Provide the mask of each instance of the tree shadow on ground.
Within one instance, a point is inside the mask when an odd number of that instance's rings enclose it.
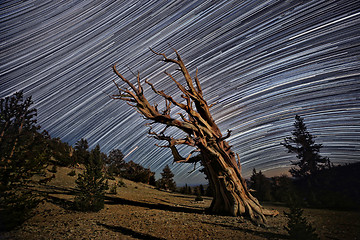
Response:
[[[73,201],[57,197],[53,196],[48,196],[47,199],[47,201],[56,205],[66,210],[75,210]]]
[[[140,202],[132,200],[125,199],[123,198],[106,196],[106,204],[113,205],[117,204],[124,205],[128,205],[142,207],[152,209],[153,209],[176,212],[193,213],[204,214],[206,210],[202,209],[198,209],[186,207],[177,206],[173,206],[165,204],[159,203],[154,203]]]
[[[98,225],[115,232],[119,232],[122,234],[133,237],[138,239],[147,240],[165,240],[165,238],[161,238],[155,237],[151,235],[138,232],[135,231],[131,229],[119,226],[113,226],[101,223],[97,223],[97,225]]]
[[[74,188],[65,188],[54,186],[48,186],[50,185],[46,186],[42,189],[37,189],[33,191],[35,191],[42,194],[46,194],[45,202],[46,201],[52,203],[66,210],[74,210],[73,202],[70,200],[63,198],[55,196],[53,195],[63,195],[74,196],[79,192]]]
[[[34,190],[36,191],[49,194],[54,194],[71,195],[76,195],[76,193],[80,192],[77,189],[73,188],[67,188],[55,186],[50,185],[46,185],[41,189]]]
[[[155,199],[162,202],[170,204],[173,204],[171,203],[173,202],[169,201],[163,199],[157,198],[153,198]],[[201,210],[204,208],[202,207],[196,206],[192,206],[191,209],[196,209]],[[181,206],[186,208],[189,206],[182,204],[178,203],[177,206],[177,207]],[[195,200],[192,201],[195,202]]]
[[[267,239],[290,239],[290,237],[288,235],[277,233],[268,232],[264,231],[258,231],[244,228],[240,227],[237,227],[230,225],[218,223],[206,222],[203,221],[202,223],[213,225],[215,225],[227,228],[238,231],[240,231],[252,234],[258,236],[263,237]]]

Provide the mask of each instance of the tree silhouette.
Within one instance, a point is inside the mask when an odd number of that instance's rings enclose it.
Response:
[[[120,175],[126,164],[124,160],[124,156],[120,149],[114,149],[110,151],[105,163],[108,165],[108,171],[110,175]]]
[[[33,209],[40,203],[41,199],[27,186],[31,182],[36,182],[32,177],[36,175],[45,174],[45,168],[47,167],[50,156],[48,146],[48,136],[45,132],[39,133],[40,126],[36,125],[36,118],[37,112],[35,108],[30,108],[33,103],[31,96],[24,99],[22,90],[9,97],[0,100],[0,210],[0,228],[10,228],[22,222],[31,215]],[[44,181],[46,177],[39,180]]]
[[[270,201],[272,200],[271,191],[271,183],[269,179],[264,176],[266,175],[262,174],[261,169],[258,173],[254,167],[252,175],[250,179],[251,183],[251,188],[256,191],[255,192],[254,195],[261,201]]]
[[[314,174],[321,169],[328,167],[330,167],[330,162],[328,157],[322,157],[319,153],[322,146],[321,144],[315,144],[315,136],[309,133],[303,119],[298,115],[295,116],[294,128],[295,128],[292,132],[293,137],[287,137],[284,139],[285,143],[280,143],[287,148],[289,153],[296,153],[299,160],[291,163],[299,168],[291,168],[290,173],[295,177],[300,178],[309,175]]]
[[[130,162],[124,164],[124,166],[121,170],[120,176],[127,179],[132,181],[145,183],[149,185],[151,181],[153,185],[154,177],[155,173],[153,172],[148,168],[143,167],[143,166],[132,161],[128,161]]]
[[[86,159],[88,159],[89,155],[88,148],[89,148],[87,140],[82,138],[83,139],[81,139],[75,143],[75,151],[74,155],[77,163],[85,163]]]
[[[158,187],[163,189],[168,190],[175,191],[176,189],[176,184],[174,180],[173,179],[174,175],[171,170],[169,166],[167,164],[164,168],[162,173],[161,174],[162,178],[158,180]]]
[[[288,222],[286,227],[285,228],[289,234],[291,239],[298,240],[319,240],[318,236],[315,232],[315,228],[314,228],[308,223],[306,219],[303,215],[303,210],[295,203],[291,203],[290,208],[290,213],[284,212],[288,219]]]
[[[182,102],[177,100],[163,91],[157,90],[154,85],[147,80],[144,81],[150,86],[154,93],[162,97],[165,101],[163,110],[159,110],[157,104],[151,105],[148,101],[144,94],[139,72],[137,75],[137,85],[133,84],[117,71],[115,64],[112,69],[115,73],[130,89],[125,88],[113,80],[119,92],[111,98],[125,101],[134,108],[147,119],[153,121],[149,125],[149,134],[157,139],[168,143],[159,147],[170,148],[175,162],[182,163],[190,163],[201,162],[205,169],[209,183],[213,190],[214,197],[209,210],[215,213],[226,214],[235,216],[242,215],[246,215],[258,223],[266,223],[265,215],[277,215],[278,212],[264,209],[254,197],[248,191],[244,180],[241,175],[240,166],[235,158],[235,154],[226,140],[230,135],[230,130],[224,137],[210,114],[210,109],[212,105],[208,105],[203,96],[203,93],[197,73],[193,79],[177,51],[174,50],[177,59],[169,58],[163,53],[158,53],[150,49],[155,54],[162,57],[162,62],[174,64],[178,67],[185,81],[185,85],[182,85],[171,73],[164,72],[171,79],[178,89],[181,94]],[[176,139],[165,134],[167,128],[176,128],[186,133],[185,137]],[[187,157],[181,156],[177,149],[176,145],[186,145],[194,148]],[[155,132],[151,129],[153,123],[163,124],[166,127],[160,132]],[[180,110],[177,114],[171,114],[172,106]],[[199,155],[191,156],[195,153],[200,153]]]
[[[79,189],[79,193],[76,197],[74,202],[76,210],[85,211],[99,211],[104,207],[104,203],[105,191],[108,187],[105,182],[105,178],[102,172],[103,164],[101,156],[100,148],[98,144],[90,153],[87,159],[84,159],[85,171],[81,175],[80,173],[76,181],[78,191]]]

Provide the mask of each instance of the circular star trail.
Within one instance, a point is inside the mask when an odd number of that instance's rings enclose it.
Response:
[[[119,148],[127,156],[126,160],[133,160],[158,173],[169,163],[178,184],[191,183],[205,183],[203,175],[197,171],[192,171],[193,165],[173,164],[169,149],[157,148],[155,139],[147,137],[146,121],[126,103],[110,99],[107,95],[117,93],[112,81],[116,78],[110,67],[115,63],[126,78],[136,81],[132,73],[138,71],[143,79],[148,78],[157,88],[180,99],[177,89],[162,71],[174,72],[174,67],[163,63],[149,51],[148,47],[174,58],[172,48],[177,48],[193,77],[197,67],[205,98],[209,104],[216,103],[210,112],[224,134],[229,129],[233,131],[229,141],[240,157],[244,176],[248,177],[253,167],[269,174],[285,172],[294,158],[280,143],[293,129],[294,117],[297,113],[304,118],[310,132],[317,136],[316,142],[323,144],[321,155],[329,157],[334,164],[360,161],[360,2],[355,0],[333,1],[329,0],[299,1],[118,1],[0,1],[0,97],[8,96],[19,90],[24,90],[26,96],[32,95],[38,112],[38,123],[54,137],[58,137],[72,145],[81,138],[86,138],[92,148],[98,143],[104,153]],[[148,87],[144,87],[146,96],[151,103],[157,102],[160,108],[164,103]],[[169,135],[182,136],[176,130],[169,130]],[[183,148],[181,152],[185,155],[189,149]],[[181,82],[181,75],[174,73]]]

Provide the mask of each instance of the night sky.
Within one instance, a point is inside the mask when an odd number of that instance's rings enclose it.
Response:
[[[280,144],[286,136],[290,136],[297,113],[304,118],[309,131],[317,137],[315,142],[324,144],[320,154],[329,157],[334,164],[360,161],[360,2],[356,0],[333,1],[329,0],[298,1],[144,1],[1,1],[0,22],[0,98],[6,97],[22,89],[26,96],[32,95],[38,112],[38,123],[54,137],[58,137],[72,145],[81,138],[86,138],[92,149],[97,143],[106,154],[112,149],[120,149],[127,156],[126,161],[132,160],[157,172],[157,177],[166,164],[170,165],[178,185],[186,183],[205,183],[203,175],[197,171],[190,173],[194,165],[173,164],[170,150],[156,147],[157,140],[147,137],[146,121],[137,112],[124,102],[110,99],[107,94],[117,94],[112,80],[117,78],[110,67],[116,62],[120,72],[127,78],[136,81],[131,72],[139,71],[142,78],[148,78],[158,90],[162,90],[180,100],[179,92],[170,79],[164,74],[164,69],[173,74],[180,82],[184,82],[180,74],[174,72],[175,68],[160,61],[160,57],[150,52],[148,47],[174,58],[172,48],[177,48],[193,77],[197,67],[205,98],[209,104],[217,103],[210,111],[224,135],[229,128],[233,135],[228,139],[234,150],[240,155],[244,177],[249,177],[254,167],[268,175],[286,172],[295,155],[289,154]],[[165,102],[157,96],[144,83],[144,91],[150,103],[158,103],[160,109]],[[169,134],[178,137],[183,135],[175,130],[168,130]],[[190,149],[182,149],[183,156]]]

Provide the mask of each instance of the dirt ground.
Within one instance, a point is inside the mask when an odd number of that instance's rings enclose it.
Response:
[[[141,239],[247,239],[255,240],[260,239],[290,239],[284,227],[288,221],[283,212],[289,210],[279,204],[263,204],[266,208],[279,210],[280,215],[274,218],[268,218],[268,224],[266,228],[254,225],[249,220],[238,217],[218,216],[205,214],[205,208],[210,205],[211,198],[205,197],[203,202],[195,202],[195,196],[168,192],[157,190],[150,186],[125,180],[126,187],[119,187],[116,194],[107,194],[104,210],[93,213],[87,213],[72,211],[69,207],[75,196],[74,182],[77,176],[70,177],[67,174],[71,169],[59,168],[55,179],[39,190],[49,194],[48,200],[36,209],[36,215],[29,219],[21,226],[11,231],[0,233],[0,239],[34,239],[38,240],[45,239]],[[321,239],[360,239],[360,212],[354,212],[312,209],[304,209],[304,216],[312,223]],[[115,181],[109,181],[110,185]]]

